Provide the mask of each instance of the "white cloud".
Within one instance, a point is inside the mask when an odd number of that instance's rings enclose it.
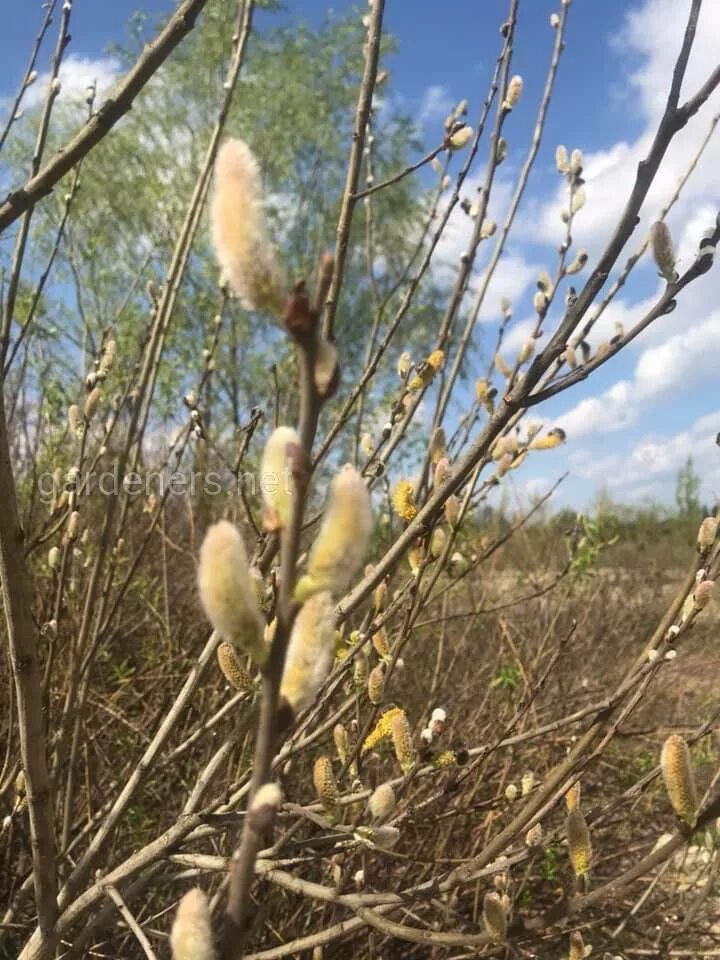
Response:
[[[659,399],[675,391],[681,392],[691,385],[694,390],[718,376],[717,357],[720,353],[720,311],[715,311],[703,321],[657,345],[646,348],[639,356],[632,380],[621,380],[598,396],[586,398],[558,419],[557,423],[573,438],[612,431],[626,427],[637,421],[640,415]]]
[[[454,103],[447,88],[443,85],[433,84],[427,87],[423,93],[418,112],[418,123],[422,126],[426,124],[440,124],[453,108]]]

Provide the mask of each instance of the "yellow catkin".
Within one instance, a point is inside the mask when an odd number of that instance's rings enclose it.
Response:
[[[435,767],[442,768],[454,765],[458,759],[454,750],[448,750],[442,752],[435,757],[434,761]]]
[[[408,773],[413,767],[415,760],[415,754],[410,727],[405,711],[399,710],[391,719],[391,733],[396,756],[404,773]]]
[[[446,436],[443,427],[438,427],[432,432],[429,448],[430,461],[433,465],[437,464],[439,460],[446,456]]]
[[[506,379],[510,377],[511,372],[510,368],[500,353],[496,353],[494,359],[494,365],[497,371]]]
[[[375,650],[381,658],[388,658],[390,651],[384,627],[379,629],[372,634],[372,643]]]
[[[435,350],[428,355],[419,365],[415,375],[408,381],[407,386],[408,390],[415,391],[427,386],[432,380],[437,372],[442,368],[444,361],[444,353],[440,350]]]
[[[233,648],[229,643],[224,642],[219,645],[217,652],[217,660],[221,671],[228,683],[238,691],[246,691],[251,689],[253,685],[252,677],[243,669],[238,660]]]
[[[669,799],[676,814],[692,828],[696,824],[698,804],[694,777],[691,765],[689,749],[684,739],[679,735],[672,735],[665,740],[661,755],[661,769]]]
[[[325,756],[321,756],[316,759],[313,769],[313,781],[316,793],[319,799],[327,809],[333,809],[338,799],[339,794],[337,783],[334,776],[330,759]]]
[[[210,212],[213,242],[217,258],[226,279],[248,309],[262,310],[280,316],[284,308],[287,285],[268,234],[263,205],[262,183],[258,164],[248,145],[240,140],[228,140],[220,147],[215,165],[215,185]]]
[[[578,930],[570,932],[569,943],[569,947],[568,960],[584,960],[586,955],[585,950],[585,946],[581,932]]]
[[[392,707],[384,712],[379,718],[373,728],[363,742],[362,749],[363,753],[372,749],[383,740],[390,737],[392,732],[392,724],[393,718],[403,712],[400,707]]]
[[[392,497],[392,503],[394,511],[400,519],[407,523],[413,520],[417,513],[417,508],[414,501],[414,488],[412,482],[403,478],[398,481],[393,490]]]
[[[333,729],[333,739],[337,753],[341,763],[345,764],[349,751],[349,740],[347,730],[343,724],[337,723]]]
[[[574,872],[577,877],[585,876],[589,871],[592,855],[590,832],[581,810],[577,807],[569,812],[566,823],[566,831],[570,861]]]
[[[507,918],[501,897],[498,893],[493,891],[485,894],[483,904],[483,920],[486,932],[493,942],[502,942],[506,939],[507,927]]]
[[[448,144],[450,148],[455,150],[460,149],[467,145],[472,138],[473,134],[473,129],[469,125],[464,124],[449,137]]]
[[[347,463],[335,477],[332,482],[321,528],[309,554],[307,574],[299,579],[296,589],[296,598],[302,601],[319,590],[328,590],[332,591],[344,589],[363,561],[372,525],[372,517],[368,490],[359,472]]]
[[[564,796],[566,807],[569,812],[579,807],[581,795],[581,782],[578,780],[567,790]]]
[[[208,529],[199,554],[198,581],[200,596],[205,612],[213,626],[223,639],[233,644],[239,651],[249,654],[257,664],[261,665],[267,657],[267,649],[263,640],[263,626],[255,593],[251,584],[247,556],[243,540],[238,530],[229,521],[221,521]]]
[[[321,592],[310,598],[303,606],[296,617],[291,634],[281,684],[280,695],[291,707],[295,716],[307,709],[313,702],[332,666],[335,647],[334,605],[329,592]]]
[[[395,807],[396,800],[393,788],[390,783],[384,783],[379,785],[371,795],[368,804],[372,818],[376,821],[382,821],[391,816]]]
[[[295,493],[295,484],[292,472],[292,458],[300,453],[300,439],[296,429],[286,426],[280,426],[274,430],[266,442],[260,466],[260,485],[265,506],[263,518],[265,529],[273,531],[282,529],[289,524]]]
[[[566,437],[565,432],[559,428],[555,428],[542,437],[537,437],[533,439],[529,445],[529,449],[534,450],[544,450],[553,449],[559,446],[565,441]]]
[[[187,892],[180,901],[177,910],[170,937],[170,942],[173,960],[215,960],[209,903],[206,896],[198,887]]]

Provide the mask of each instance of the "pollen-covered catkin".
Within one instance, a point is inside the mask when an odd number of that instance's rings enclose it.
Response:
[[[589,872],[592,854],[590,832],[584,816],[578,806],[569,811],[566,823],[566,830],[570,860],[574,872],[577,877],[585,876]]]
[[[244,542],[238,530],[229,521],[221,521],[208,528],[200,553],[198,580],[200,596],[205,613],[217,632],[240,651],[249,654],[258,665],[263,664],[267,656],[267,649],[263,640],[263,625],[255,593],[250,582],[249,567]]]
[[[246,308],[270,312],[277,316],[281,315],[284,307],[286,282],[269,237],[264,210],[261,177],[256,159],[247,144],[237,139],[229,139],[220,147],[215,164],[215,184],[210,213],[214,248],[225,277]]]
[[[313,781],[317,796],[321,801],[326,809],[334,809],[338,799],[339,793],[337,783],[332,768],[331,760],[325,756],[321,756],[316,759],[313,769]]]
[[[407,523],[413,520],[417,513],[417,508],[414,501],[414,491],[413,484],[409,480],[402,478],[397,483],[394,488],[392,495],[392,504],[395,512],[400,519]]]
[[[234,650],[231,644],[224,642],[218,646],[217,653],[218,664],[223,675],[230,685],[239,691],[246,691],[251,689],[253,685],[252,679],[247,672],[243,669],[238,660]]]
[[[568,960],[584,960],[586,954],[586,950],[582,935],[578,929],[570,933],[569,944],[569,949]]]
[[[263,520],[267,530],[277,530],[285,528],[290,521],[295,489],[292,474],[292,459],[294,454],[300,451],[300,439],[296,429],[286,426],[280,426],[273,431],[265,444],[261,464],[260,483],[265,506]]]
[[[415,760],[415,753],[412,740],[412,736],[406,713],[401,709],[391,719],[391,733],[396,757],[404,773],[408,773],[413,767]]]
[[[676,734],[668,737],[663,746],[661,756],[661,771],[668,795],[675,813],[692,828],[696,824],[698,802],[688,746],[683,738]]]
[[[335,641],[334,608],[330,594],[325,591],[312,596],[301,608],[295,620],[291,633],[280,689],[280,697],[288,703],[296,717],[311,705],[332,667]]]
[[[183,896],[178,906],[170,937],[170,942],[173,960],[214,960],[215,955],[211,925],[210,909],[206,895],[198,888],[194,888]]]
[[[368,489],[359,472],[347,463],[331,482],[328,501],[320,531],[309,553],[307,572],[298,582],[295,593],[297,599],[302,601],[318,591],[344,589],[361,564],[365,554],[372,525],[372,519]]]

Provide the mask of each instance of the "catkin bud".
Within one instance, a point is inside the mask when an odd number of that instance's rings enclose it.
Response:
[[[505,99],[503,103],[503,108],[507,111],[512,110],[519,100],[523,87],[523,82],[522,77],[518,75],[514,75],[508,83]]]
[[[338,357],[335,345],[321,337],[318,341],[313,373],[315,385],[320,397],[325,398],[333,394],[338,382]]]
[[[229,684],[239,691],[246,691],[252,688],[253,682],[251,678],[248,674],[241,666],[231,644],[224,642],[218,646],[217,653],[218,664],[222,673]]]
[[[60,549],[56,546],[49,549],[48,556],[48,565],[51,570],[55,570],[58,569],[60,562]]]
[[[570,933],[569,942],[569,949],[568,960],[584,960],[586,954],[586,950],[582,935],[578,929]]]
[[[264,211],[261,177],[257,161],[247,144],[240,140],[227,140],[219,149],[215,165],[215,187],[211,205],[212,236],[216,255],[225,277],[246,308],[270,312],[278,316],[282,314],[284,307],[286,283],[272,244],[269,238]]]
[[[588,253],[582,249],[577,252],[575,257],[571,263],[565,268],[565,273],[568,275],[579,273],[584,267],[588,259]]]
[[[87,421],[91,420],[97,408],[101,395],[100,388],[96,387],[87,395],[84,406],[84,416]]]
[[[432,433],[429,446],[429,451],[431,463],[435,464],[446,455],[446,438],[444,429],[438,426]]]
[[[713,545],[717,536],[718,526],[717,520],[713,517],[706,517],[702,522],[698,531],[697,544],[698,551],[703,554],[709,550]]]
[[[385,609],[388,589],[386,581],[381,581],[374,590],[373,595],[373,605],[375,612],[380,612]]]
[[[368,698],[373,705],[377,705],[381,703],[383,695],[385,676],[382,664],[378,664],[373,669],[368,676],[367,687]]]
[[[298,581],[295,593],[296,599],[303,600],[318,591],[344,589],[363,561],[372,525],[372,517],[368,490],[359,472],[347,463],[332,481],[321,529],[309,553],[307,574]]]
[[[581,210],[585,204],[586,200],[586,194],[584,188],[581,187],[573,192],[571,203],[571,213],[575,214]]]
[[[448,498],[444,506],[444,512],[446,520],[449,524],[454,525],[459,517],[460,503],[457,497],[453,495]]]
[[[668,282],[673,282],[677,277],[675,266],[675,256],[670,231],[665,221],[656,221],[650,229],[650,244],[653,256],[660,275]]]
[[[333,729],[333,739],[341,764],[345,765],[349,750],[349,740],[347,730],[343,724],[337,723]]]
[[[414,491],[413,484],[408,480],[402,477],[395,486],[392,495],[392,505],[398,517],[407,523],[413,520],[417,513],[417,508],[414,501]]]
[[[216,631],[239,650],[250,655],[259,666],[264,662],[267,656],[267,649],[263,641],[263,626],[257,601],[250,579],[248,562],[244,542],[238,530],[229,521],[221,521],[208,528],[200,553],[198,573],[198,582],[201,601],[206,614]]]
[[[581,150],[576,148],[571,152],[570,159],[570,171],[576,175],[582,172],[583,166],[583,156]]]
[[[451,149],[456,150],[465,147],[471,139],[473,135],[473,129],[469,125],[465,124],[457,129],[449,138],[448,143]]]
[[[311,705],[330,671],[333,661],[335,641],[334,608],[331,595],[325,591],[313,596],[303,605],[294,622],[290,638],[280,689],[280,697],[288,703],[296,717]]]
[[[326,809],[334,809],[338,799],[339,793],[337,783],[334,776],[330,759],[325,756],[321,756],[316,759],[313,770],[313,781],[316,793]]]
[[[530,338],[524,342],[518,355],[518,364],[524,364],[532,358],[534,351],[534,340]]]
[[[376,788],[369,799],[369,808],[372,818],[377,821],[382,821],[390,817],[395,807],[396,800],[393,788],[390,783],[383,783]]]
[[[415,760],[415,753],[412,741],[412,737],[407,717],[404,711],[400,711],[393,716],[391,723],[391,733],[396,756],[404,773],[407,774],[413,767]]]
[[[569,171],[569,163],[567,150],[564,145],[557,145],[555,152],[555,160],[556,168],[559,173],[564,174]]]
[[[390,652],[385,631],[382,627],[372,634],[372,644],[379,656],[384,659],[388,657]]]
[[[538,822],[531,827],[526,833],[525,840],[526,845],[531,848],[542,846],[543,840],[543,832],[542,825]]]
[[[485,218],[481,224],[480,233],[481,239],[487,239],[491,237],[496,233],[497,225],[495,221],[489,218]]]
[[[365,653],[360,653],[355,659],[353,665],[353,682],[356,689],[359,690],[364,689],[368,683],[368,660]]]
[[[676,814],[691,827],[695,826],[698,806],[696,790],[689,750],[685,740],[679,735],[671,735],[666,740],[662,748],[660,765],[667,792],[673,808]]]
[[[282,795],[279,785],[274,782],[266,782],[258,788],[251,800],[247,815],[251,826],[256,833],[261,834],[269,830],[273,825],[277,811],[282,802]]]
[[[569,811],[566,823],[566,831],[570,861],[574,872],[577,877],[586,875],[589,871],[592,854],[590,832],[584,817],[578,806]]]
[[[265,506],[263,518],[265,529],[270,530],[279,530],[285,528],[289,522],[295,495],[295,487],[292,475],[292,464],[299,454],[301,448],[299,435],[295,429],[287,426],[280,426],[274,430],[266,442],[261,463],[261,486]]]
[[[187,892],[180,901],[177,910],[170,937],[170,942],[173,960],[214,960],[215,956],[209,904],[206,896],[198,887]]]
[[[710,602],[713,596],[715,587],[714,581],[708,580],[702,580],[695,588],[693,595],[694,605],[699,609],[704,609]]]
[[[483,919],[486,932],[493,942],[504,942],[506,938],[507,928],[507,919],[505,910],[500,895],[493,891],[485,894],[483,904]]]
[[[533,772],[526,772],[521,779],[521,790],[522,796],[527,796],[533,789],[535,782],[535,778]]]
[[[68,409],[67,416],[69,429],[73,434],[78,435],[82,429],[82,419],[79,407],[77,404],[72,404]]]
[[[567,790],[564,796],[566,807],[569,812],[579,807],[581,795],[581,782],[578,780]]]
[[[509,378],[511,371],[509,367],[500,353],[496,353],[494,359],[494,365],[497,371],[505,378]]]
[[[402,352],[398,360],[397,369],[398,376],[402,378],[406,377],[409,372],[412,363],[410,354],[407,352]]]

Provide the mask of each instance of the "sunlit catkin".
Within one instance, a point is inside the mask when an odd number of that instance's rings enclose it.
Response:
[[[83,412],[86,421],[90,421],[92,418],[96,410],[101,397],[101,392],[99,388],[95,387],[90,391],[85,400]]]
[[[702,522],[698,531],[697,544],[698,552],[703,554],[712,548],[717,536],[718,528],[718,521],[713,517],[706,517]]]
[[[414,499],[414,491],[413,484],[408,480],[403,478],[398,481],[393,490],[392,495],[392,503],[394,511],[400,519],[407,523],[413,520],[417,513],[417,509]]]
[[[209,903],[206,896],[198,887],[187,892],[179,902],[170,937],[170,942],[173,960],[215,960]]]
[[[295,620],[290,637],[279,696],[288,703],[296,717],[311,705],[330,671],[333,662],[335,641],[334,608],[331,595],[325,591],[314,595],[301,608]]]
[[[322,590],[342,590],[360,566],[364,558],[372,525],[372,520],[369,493],[361,475],[353,466],[346,464],[335,477],[332,482],[321,528],[309,554],[307,572],[299,581],[296,588],[296,598],[302,601],[316,592]]]
[[[529,445],[529,449],[534,450],[544,450],[553,449],[561,445],[566,440],[566,434],[561,428],[554,428],[544,436],[534,438]]]
[[[208,528],[200,553],[198,573],[198,582],[201,601],[206,614],[216,631],[239,650],[250,655],[257,664],[261,665],[266,659],[267,649],[263,641],[263,626],[255,593],[251,584],[247,557],[244,542],[238,530],[229,521],[221,521]]]
[[[650,244],[654,260],[660,275],[668,282],[673,282],[677,276],[675,268],[675,256],[670,231],[665,221],[656,221],[650,229]]]
[[[574,872],[577,877],[585,876],[589,872],[592,854],[590,832],[584,816],[579,807],[574,807],[568,814],[566,824],[566,831],[570,861]]]
[[[507,87],[505,99],[503,103],[503,109],[507,111],[512,110],[519,100],[523,87],[523,82],[522,77],[518,75],[514,75],[510,80]]]
[[[235,689],[239,691],[246,691],[251,689],[253,685],[252,679],[249,675],[242,667],[239,662],[231,644],[224,642],[218,646],[217,653],[218,664],[223,675],[229,684]]]
[[[226,141],[219,149],[215,166],[215,185],[210,212],[214,248],[225,277],[246,308],[266,311],[280,316],[284,307],[286,283],[272,244],[269,238],[264,210],[261,177],[257,161],[247,144],[240,140],[232,139]]]
[[[396,802],[394,790],[390,783],[384,783],[379,785],[371,795],[368,802],[369,811],[373,819],[378,822],[382,822],[392,815]]]
[[[396,757],[404,773],[408,773],[413,767],[415,760],[415,753],[413,745],[411,732],[407,716],[404,711],[401,710],[393,716],[391,723],[391,733]]]
[[[567,150],[564,145],[557,145],[555,152],[555,162],[557,171],[562,174],[566,174],[569,170],[569,160]]]
[[[327,810],[333,810],[337,802],[339,794],[337,783],[332,768],[331,760],[325,756],[321,756],[316,759],[313,769],[313,781],[316,793],[319,799]]]
[[[296,430],[288,426],[279,426],[271,433],[264,447],[260,470],[260,484],[265,505],[263,518],[265,529],[273,531],[283,529],[289,524],[295,492],[295,487],[292,472],[292,465],[300,450],[300,439]]]
[[[493,942],[504,942],[506,938],[507,928],[507,921],[506,912],[499,894],[493,891],[485,894],[483,904],[483,920],[486,932]]]
[[[663,745],[660,764],[663,778],[670,801],[675,812],[681,819],[691,827],[695,825],[697,817],[697,795],[688,746],[683,738],[676,734],[668,737]]]

